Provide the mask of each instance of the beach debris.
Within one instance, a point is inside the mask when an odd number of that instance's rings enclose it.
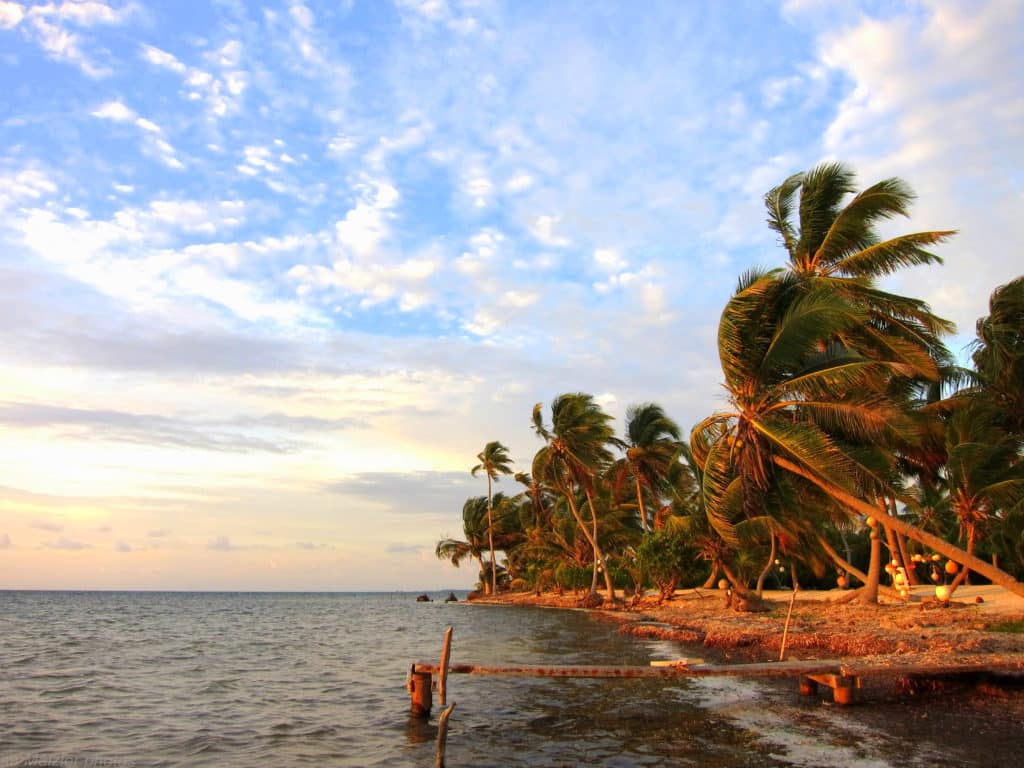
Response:
[[[451,705],[445,708],[440,715],[438,721],[438,729],[435,768],[444,768],[445,764],[446,741],[448,730],[448,721],[457,704],[453,701]]]

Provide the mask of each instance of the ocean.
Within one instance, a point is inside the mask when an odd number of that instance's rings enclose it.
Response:
[[[442,603],[417,602],[412,594],[69,592],[0,591],[0,766],[58,766],[65,768],[196,766],[433,766],[438,706],[428,722],[410,718],[405,681],[411,661],[437,659],[446,626],[454,627],[452,661],[485,664],[647,664],[651,659],[703,655],[703,649],[622,636],[615,627],[584,612]],[[1002,722],[998,705],[886,700],[839,709],[824,699],[799,697],[794,680],[582,680],[454,676],[449,678],[449,700],[458,703],[449,724],[447,766],[782,766],[882,767],[1016,764],[1024,740],[1019,721]]]

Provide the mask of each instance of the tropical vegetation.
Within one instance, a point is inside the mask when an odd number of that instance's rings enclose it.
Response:
[[[478,563],[481,589],[547,589],[634,594],[654,587],[664,600],[679,587],[711,587],[720,576],[737,592],[750,597],[771,585],[861,586],[850,597],[875,602],[880,589],[904,595],[910,584],[947,581],[952,591],[973,575],[1024,593],[1024,275],[993,291],[988,316],[978,320],[968,368],[959,366],[943,340],[955,330],[923,301],[882,290],[877,281],[906,267],[942,264],[932,249],[955,234],[949,229],[882,238],[878,224],[908,214],[914,196],[904,181],[889,178],[858,192],[852,171],[840,163],[826,163],[788,178],[765,195],[768,222],[786,254],[782,266],[743,273],[721,315],[717,339],[727,406],[696,424],[687,438],[658,403],[630,405],[621,437],[615,433],[612,416],[588,393],[565,393],[533,408],[532,425],[541,443],[525,471],[515,472],[520,493],[492,495],[492,482],[514,471],[508,449],[498,441],[487,443],[472,471],[488,478],[487,496],[469,499],[463,509],[463,539],[442,539],[436,555],[457,565],[467,559]]]

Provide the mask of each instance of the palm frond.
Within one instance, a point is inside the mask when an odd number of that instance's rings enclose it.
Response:
[[[846,257],[877,243],[879,239],[873,228],[876,222],[899,216],[909,216],[909,206],[915,196],[907,184],[898,178],[891,178],[879,182],[859,193],[839,211],[813,258],[817,273],[829,272]]]
[[[846,275],[857,277],[879,277],[893,273],[905,267],[929,264],[943,264],[942,258],[924,248],[943,242],[955,234],[955,230],[916,233],[899,236],[888,240],[870,245],[844,257],[829,267],[828,273]]]
[[[791,256],[793,255],[797,234],[791,221],[793,199],[803,180],[804,174],[798,173],[791,176],[780,185],[772,189],[763,197],[768,214],[767,222],[770,228],[779,234],[783,245]]]
[[[801,184],[799,212],[800,236],[795,251],[798,262],[811,259],[818,250],[837,215],[841,201],[849,194],[855,191],[854,181],[855,175],[840,162],[821,163],[805,173]]]

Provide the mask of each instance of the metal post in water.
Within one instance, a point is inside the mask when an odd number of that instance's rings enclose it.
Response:
[[[411,716],[422,718],[429,718],[432,706],[432,675],[428,672],[419,672],[413,664],[408,680],[407,687],[411,697]]]

